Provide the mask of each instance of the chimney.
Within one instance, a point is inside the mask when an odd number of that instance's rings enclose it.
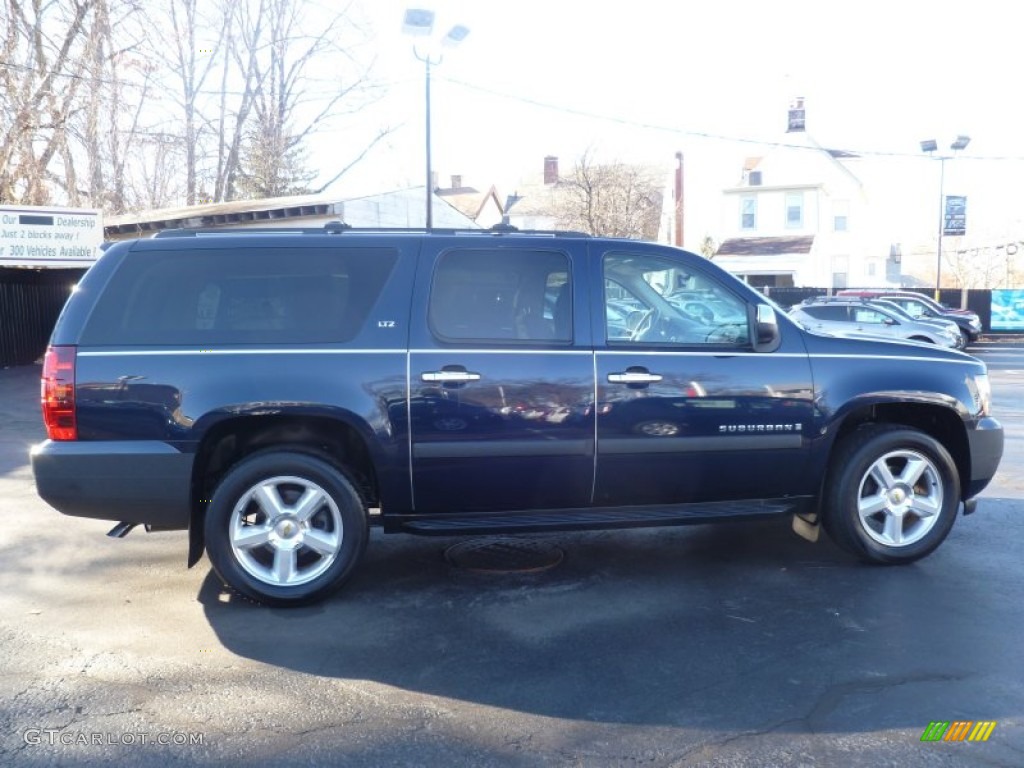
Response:
[[[550,185],[557,184],[559,180],[558,159],[556,156],[546,156],[544,159],[544,185]]]
[[[805,116],[804,97],[795,97],[790,103],[788,114],[788,122],[787,133],[805,132]]]
[[[439,188],[439,175],[438,171],[431,171],[431,193]]]
[[[457,190],[462,187],[462,179],[461,175],[451,175],[451,185],[452,189]]]

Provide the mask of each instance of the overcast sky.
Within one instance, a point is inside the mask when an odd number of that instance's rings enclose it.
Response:
[[[764,154],[767,142],[783,140],[787,102],[794,96],[806,97],[808,132],[825,146],[864,152],[920,154],[919,141],[933,137],[944,147],[960,132],[972,136],[971,146],[955,164],[947,164],[948,193],[969,192],[1000,218],[1024,209],[1019,177],[1024,165],[1024,101],[1019,95],[1022,70],[1021,12],[1014,2],[868,1],[855,3],[760,0],[634,0],[624,3],[565,0],[434,0],[429,1],[364,0],[362,10],[373,30],[377,77],[386,83],[385,96],[359,119],[397,127],[390,139],[333,191],[376,191],[424,182],[423,67],[413,56],[412,39],[401,34],[401,21],[407,6],[435,9],[439,34],[457,23],[470,27],[470,35],[433,70],[433,162],[443,181],[455,173],[477,188],[496,183],[502,196],[511,193],[525,173],[539,171],[545,154],[557,155],[566,169],[588,147],[607,158],[671,165],[677,149],[686,153],[688,189],[705,197],[736,181],[743,157]],[[936,163],[914,160],[892,164],[921,209],[929,187],[937,187]],[[974,158],[1011,157],[1001,162]]]

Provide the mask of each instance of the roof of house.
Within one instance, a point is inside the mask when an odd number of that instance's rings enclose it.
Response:
[[[425,224],[424,186],[419,186],[370,196],[347,198],[337,196],[313,195],[224,202],[154,210],[104,217],[104,235],[109,239],[140,236],[166,229],[178,228],[230,226],[273,226],[302,225],[307,220],[335,219],[356,227],[419,227]],[[434,224],[441,227],[471,228],[477,226],[472,219],[435,194],[433,206]]]
[[[715,255],[752,256],[792,254],[805,254],[810,253],[814,242],[814,236],[796,236],[794,237],[772,237],[738,238],[728,239],[723,242],[717,251]]]
[[[482,192],[472,187],[461,187],[435,190],[436,194],[465,215],[472,219],[477,219],[491,198],[500,213],[503,209],[496,188],[492,185],[486,192]]]

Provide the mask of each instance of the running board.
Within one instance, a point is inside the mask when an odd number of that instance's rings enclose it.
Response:
[[[631,507],[584,508],[488,513],[455,513],[421,517],[412,516],[396,521],[398,530],[409,533],[425,535],[520,533],[565,530],[609,529],[694,524],[711,522],[726,519],[741,520],[782,515],[794,511],[803,499],[713,502],[681,505],[658,505]]]

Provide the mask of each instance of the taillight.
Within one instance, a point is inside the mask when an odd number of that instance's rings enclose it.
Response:
[[[50,346],[47,351],[44,360],[41,384],[41,396],[42,414],[48,437],[53,440],[77,440],[77,427],[75,407],[75,370],[76,350],[75,346]]]

